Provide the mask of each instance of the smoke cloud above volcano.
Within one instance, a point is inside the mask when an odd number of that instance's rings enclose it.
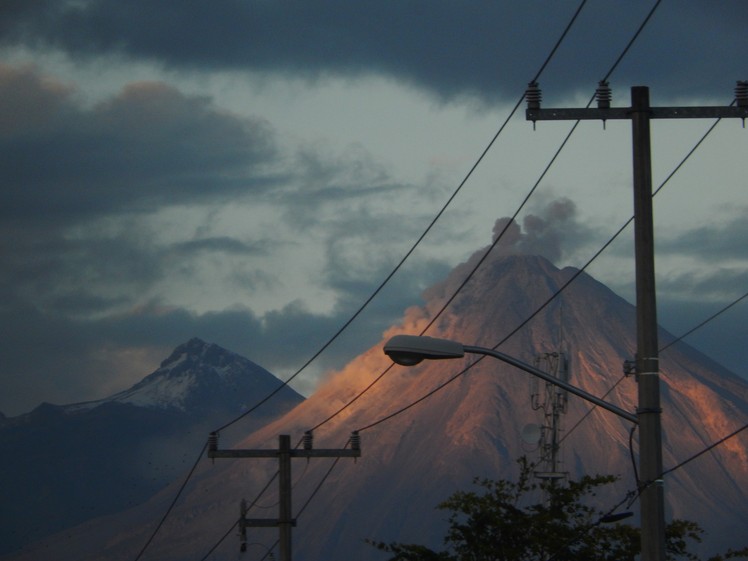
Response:
[[[536,213],[527,214],[522,220],[522,226],[511,218],[505,217],[498,219],[494,225],[492,239],[493,243],[500,238],[496,249],[504,254],[540,255],[556,263],[575,249],[584,237],[585,227],[577,221],[577,209],[574,202],[566,198],[562,198],[553,201],[542,208]]]

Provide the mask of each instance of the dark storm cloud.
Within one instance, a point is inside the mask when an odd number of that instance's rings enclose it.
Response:
[[[455,3],[445,0],[409,2],[350,2],[345,0],[273,2],[233,0],[216,4],[202,3],[96,0],[86,2],[41,1],[12,3],[4,8],[0,33],[3,44],[59,48],[81,57],[113,53],[188,69],[246,69],[284,73],[311,79],[330,74],[349,76],[370,72],[394,76],[447,98],[471,93],[489,101],[508,96],[513,100],[535,74],[576,9],[577,1],[551,2],[544,1]],[[614,78],[626,85],[647,84],[663,94],[717,93],[722,99],[729,98],[734,80],[745,79],[741,56],[747,45],[748,6],[741,0],[715,2],[684,1],[662,5]],[[588,3],[544,79],[559,95],[581,88],[589,92],[610,67],[655,2],[639,0],[624,3],[608,0]]]
[[[688,300],[698,296],[697,300],[704,302],[715,301],[719,302],[738,297],[745,293],[748,286],[748,269],[743,264],[732,268],[728,265],[714,268],[701,267],[697,270],[665,275],[660,275],[658,282],[658,291],[675,300],[679,299]]]
[[[127,302],[130,294],[139,293],[161,277],[163,265],[158,249],[148,246],[145,240],[134,234],[127,237],[113,237],[92,235],[76,240],[67,239],[59,230],[30,230],[11,243],[3,244],[4,250],[0,256],[0,285],[7,299],[0,307],[13,300],[35,302],[39,306],[78,315],[99,312]]]
[[[0,71],[0,167],[4,184],[0,201],[0,218],[14,221],[39,218],[52,224],[104,213],[146,209],[158,205],[183,204],[245,193],[270,181],[261,171],[262,165],[274,157],[272,134],[266,124],[221,112],[203,98],[186,96],[166,84],[152,82],[131,84],[115,97],[90,109],[78,106],[70,90],[41,76],[31,68],[20,68],[2,65]]]
[[[742,216],[726,222],[719,221],[709,225],[693,229],[675,239],[671,238],[666,238],[658,242],[658,246],[664,250],[676,254],[689,256],[710,262],[721,261],[725,259],[736,260],[748,260],[748,246],[745,242],[748,237],[748,221]]]
[[[198,237],[164,246],[155,245],[159,224],[145,225],[136,218],[154,214],[164,207],[205,203],[216,204],[261,191],[278,182],[263,171],[278,158],[271,129],[262,121],[243,118],[216,109],[206,98],[186,96],[170,86],[153,82],[131,84],[115,96],[93,107],[81,106],[74,89],[43,76],[35,68],[0,65],[0,175],[4,179],[0,197],[0,284],[7,301],[32,302],[43,309],[65,311],[76,316],[99,312],[127,303],[127,299],[161,279],[170,257],[209,251],[245,255],[262,250],[244,241],[225,236]],[[117,225],[96,225],[103,218],[117,216]]]

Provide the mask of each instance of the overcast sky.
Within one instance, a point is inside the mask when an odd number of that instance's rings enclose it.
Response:
[[[0,4],[0,328],[0,410],[9,416],[28,411],[41,402],[66,403],[98,398],[126,388],[156,368],[175,346],[195,336],[241,353],[283,378],[294,372],[344,324],[405,255],[450,197],[509,114],[577,9],[578,1],[471,2],[223,1],[10,0]],[[659,321],[678,336],[748,291],[748,133],[737,120],[722,122],[655,199]],[[513,215],[573,124],[564,122],[526,123],[523,105],[420,246],[366,310],[297,381],[296,388],[309,394],[321,373],[339,366],[374,343],[428,287],[476,250],[489,244],[496,219]],[[615,105],[627,106],[632,85],[650,86],[652,105],[730,105],[737,79],[748,79],[748,5],[744,0],[708,1],[663,1],[611,77]],[[518,218],[526,233],[543,242],[528,245],[560,266],[582,266],[632,214],[630,123],[583,122]],[[589,0],[540,78],[545,106],[584,106],[655,3],[651,1]],[[743,376],[748,300],[691,336],[687,341]],[[654,184],[662,182],[711,125],[708,120],[653,122]],[[588,270],[628,300],[633,294],[632,233],[629,229]]]

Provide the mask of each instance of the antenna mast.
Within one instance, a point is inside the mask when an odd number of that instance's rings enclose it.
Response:
[[[567,412],[568,392],[548,382],[543,383],[542,391],[539,380],[531,379],[531,403],[534,410],[542,410],[543,417],[538,448],[540,455],[535,476],[540,479],[555,481],[566,478],[568,474],[562,471],[561,447],[562,415]],[[567,356],[562,352],[538,354],[535,359],[535,365],[539,370],[543,370],[564,382],[569,382],[569,372]]]

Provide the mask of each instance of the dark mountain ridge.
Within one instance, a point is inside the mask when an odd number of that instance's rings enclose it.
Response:
[[[7,552],[46,535],[92,518],[119,511],[141,503],[190,468],[207,432],[237,415],[282,384],[279,380],[250,360],[196,338],[176,348],[157,370],[129,389],[102,400],[66,405],[42,404],[29,413],[4,420],[0,426],[0,448],[4,451],[0,471],[0,478],[3,482],[0,513],[4,522],[0,531],[0,553]],[[253,426],[258,428],[304,400],[290,388],[283,388],[273,401],[259,409],[253,417]]]

